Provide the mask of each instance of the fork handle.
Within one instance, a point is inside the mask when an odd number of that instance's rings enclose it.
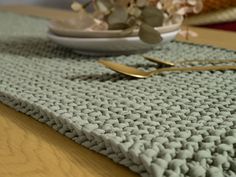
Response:
[[[190,64],[194,62],[196,62],[200,64],[218,64],[225,63],[236,62],[236,59],[214,59],[214,60],[212,59],[210,60],[193,60],[179,61],[175,63],[180,64]]]
[[[180,65],[186,64],[190,64],[196,62],[200,64],[216,64],[225,63],[236,62],[236,59],[218,59],[202,60],[196,60],[198,59],[190,60],[185,60],[173,62],[161,60],[162,59],[147,56],[143,55],[144,59],[145,59],[158,64],[167,66],[170,67],[168,66],[173,66],[177,64],[182,64]]]
[[[161,68],[153,71],[152,74],[157,74],[163,72],[165,72],[170,71],[168,72],[174,71],[172,72],[177,71],[185,72],[198,71],[219,71],[232,70],[236,70],[236,65],[234,66],[232,66],[228,65],[230,66],[224,65],[226,66],[202,66],[186,67],[177,67]]]

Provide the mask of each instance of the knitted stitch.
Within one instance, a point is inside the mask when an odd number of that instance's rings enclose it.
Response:
[[[115,73],[105,68],[97,63],[97,58],[78,55],[47,40],[46,36],[47,24],[45,20],[5,13],[0,13],[0,101],[46,124],[80,144],[90,149],[105,155],[118,163],[126,166],[144,177],[179,177],[183,176],[200,177],[213,177],[236,176],[236,75],[235,71],[215,72],[165,73],[146,79],[132,79]],[[229,59],[236,58],[236,52],[202,45],[198,45],[176,42],[172,42],[158,49],[146,53],[146,55],[155,56],[172,61],[199,59]],[[113,60],[138,67],[154,66],[139,55],[109,57]]]

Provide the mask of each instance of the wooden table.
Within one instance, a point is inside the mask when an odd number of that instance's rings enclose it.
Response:
[[[0,177],[132,177],[139,176],[126,168],[116,164],[104,156],[89,150],[77,144],[45,125],[38,122],[33,119],[6,106],[0,103]],[[192,27],[191,29],[199,33],[199,37],[190,39],[190,42],[193,42],[203,44],[209,44],[220,47],[236,50],[236,33],[205,29]],[[22,14],[42,17],[52,19],[59,19],[71,17],[75,15],[74,13],[66,11],[32,6],[0,6],[0,11],[8,11]],[[184,39],[178,36],[178,40],[184,41]]]

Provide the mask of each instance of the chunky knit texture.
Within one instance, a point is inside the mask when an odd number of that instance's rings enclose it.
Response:
[[[145,177],[179,177],[183,176],[200,177],[211,177],[236,176],[236,75],[235,71],[215,72],[166,73],[146,79],[136,80],[117,74],[105,68],[97,63],[97,58],[82,56],[78,55],[47,40],[46,36],[47,24],[45,20],[5,13],[0,13],[0,101],[46,124],[75,141],[112,159],[116,162],[125,166]],[[212,47],[176,42],[163,45],[162,49],[158,49],[148,52],[147,55],[159,56],[161,58],[166,58],[172,61],[199,59],[229,59],[236,58],[236,52]],[[143,60],[140,55],[110,57],[114,61],[145,68],[146,66],[153,67],[151,63]]]

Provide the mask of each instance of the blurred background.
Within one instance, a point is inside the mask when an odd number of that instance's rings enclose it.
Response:
[[[203,11],[201,14],[188,17],[185,21],[186,24],[191,25],[203,26],[204,27],[220,29],[232,31],[236,32],[236,0],[204,0],[204,6]],[[44,6],[56,8],[66,9],[70,9],[70,5],[73,0],[0,0],[0,5],[19,4],[26,4]],[[77,0],[81,2],[87,1],[85,0]]]
[[[68,9],[70,7],[70,3],[73,1],[67,0],[0,0],[0,5],[7,4],[28,4],[44,6],[60,8]]]

